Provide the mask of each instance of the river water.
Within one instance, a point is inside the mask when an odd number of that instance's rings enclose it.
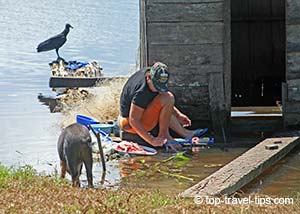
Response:
[[[60,50],[60,55],[67,60],[96,61],[102,66],[105,74],[109,76],[127,74],[136,63],[136,59],[138,47],[138,29],[139,23],[138,0],[109,1],[105,0],[67,0],[63,1],[55,0],[0,0],[0,85],[0,143],[0,162],[5,165],[32,164],[39,170],[51,170],[58,161],[56,146],[57,139],[60,132],[60,121],[61,117],[59,113],[51,114],[48,108],[40,103],[37,98],[40,93],[46,96],[51,96],[55,95],[48,86],[50,71],[48,63],[56,59],[55,51],[37,53],[36,48],[39,43],[61,32],[64,28],[66,23],[70,23],[74,28],[69,31],[68,40]]]
[[[56,59],[55,51],[36,53],[36,48],[39,43],[63,30],[66,23],[70,23],[74,28],[70,31],[67,42],[60,50],[60,55],[67,60],[97,61],[103,67],[105,75],[111,76],[128,74],[135,65],[137,60],[139,15],[138,0],[109,1],[105,0],[67,0],[63,1],[53,0],[0,0],[0,27],[1,31],[0,38],[0,142],[0,163],[7,166],[30,164],[40,172],[53,173],[59,168],[59,162],[56,147],[57,140],[60,133],[61,123],[63,116],[59,113],[50,113],[49,108],[38,101],[38,95],[51,96],[56,96],[48,86],[50,71],[48,63]],[[246,190],[251,192],[262,188],[267,193],[279,194],[289,192],[289,190],[300,191],[298,179],[300,155],[296,152],[279,164],[280,170],[274,170],[275,176],[265,179],[262,187],[261,178],[249,186]],[[218,149],[204,150],[200,153],[193,156],[192,160],[183,171],[188,175],[193,174],[195,182],[205,177],[243,152],[245,149],[233,149],[226,153]],[[180,192],[193,183],[179,183],[175,180],[162,179],[159,174],[150,179],[152,183],[145,182],[149,178],[141,179],[140,185],[150,187],[159,187],[167,192],[172,192],[172,186],[177,185]],[[132,167],[128,164],[111,161],[108,165],[107,182],[113,184],[121,180]],[[94,169],[96,180],[100,181],[101,165],[96,163]],[[124,184],[129,186],[133,184],[124,179]],[[168,157],[160,156],[153,160],[160,160]]]

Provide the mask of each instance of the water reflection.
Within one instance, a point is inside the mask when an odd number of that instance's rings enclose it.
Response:
[[[31,164],[40,172],[54,173],[58,166],[58,157],[56,149],[56,144],[61,127],[62,115],[49,113],[55,111],[55,101],[51,98],[57,95],[48,87],[49,83],[50,72],[48,63],[57,58],[54,51],[36,53],[37,44],[44,39],[49,37],[60,31],[68,22],[74,27],[72,34],[68,35],[68,41],[59,52],[67,60],[96,61],[104,67],[108,76],[127,74],[135,64],[138,45],[138,1],[125,0],[121,1],[108,1],[104,0],[94,1],[89,0],[83,1],[66,0],[63,4],[59,0],[43,1],[32,0],[30,1],[10,0],[0,5],[1,18],[0,27],[3,31],[0,35],[0,113],[0,134],[1,138],[0,151],[0,162],[5,165],[18,165]]]
[[[37,97],[40,103],[41,101],[42,105],[48,106],[49,109],[51,113],[59,112],[62,110],[58,108],[57,109],[58,104],[57,99],[53,97],[49,96],[44,96],[43,94],[39,93]]]
[[[177,194],[189,187],[197,183],[245,151],[247,149],[231,149],[227,152],[223,152],[218,148],[209,148],[211,149],[202,148],[195,152],[189,151],[186,156],[191,159],[182,164],[181,159],[173,159],[168,161],[173,154],[161,153],[152,157],[136,157],[131,159],[119,161],[119,167],[122,179],[121,184],[122,186],[131,188],[140,187],[148,189],[152,188],[159,189],[163,192],[169,194]]]
[[[299,165],[300,161],[300,150],[299,145],[297,149],[296,147],[288,156],[266,170],[262,174],[247,185],[242,189],[245,193],[257,192],[265,194],[276,195],[284,196],[284,195],[288,196],[292,195],[297,192],[300,193],[300,184],[299,180],[300,174],[300,169]]]

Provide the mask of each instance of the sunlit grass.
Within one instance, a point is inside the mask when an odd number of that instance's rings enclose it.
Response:
[[[11,180],[20,180],[24,181],[29,182],[35,177],[37,173],[36,172],[33,168],[32,166],[28,165],[17,167],[18,168],[12,167],[4,167],[0,162],[0,188],[4,188]]]

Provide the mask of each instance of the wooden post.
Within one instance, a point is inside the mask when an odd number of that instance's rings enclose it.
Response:
[[[287,83],[284,83],[283,81],[282,86],[282,102],[281,100],[282,104],[281,102],[282,108],[283,124],[284,129],[286,129],[285,114],[286,110],[287,94]]]
[[[224,4],[223,8],[224,24],[223,45],[223,59],[224,57],[223,64],[223,70],[224,74],[223,79],[224,87],[224,91],[225,107],[226,111],[231,112],[231,1],[227,1],[225,0],[223,4]]]
[[[300,81],[300,74],[299,70],[300,60],[300,36],[299,38],[300,30],[300,16],[299,18],[300,0],[287,0],[286,3],[286,56],[286,89],[287,93],[284,112],[284,126],[294,126],[299,127],[300,123],[300,89],[299,85]]]
[[[220,142],[227,143],[229,134],[228,133],[228,121],[227,112],[225,108],[225,94],[223,77],[223,73],[219,72],[217,73],[209,73],[209,100],[211,116],[212,125],[215,135],[217,143],[218,142]]]
[[[106,172],[106,168],[105,159],[102,146],[101,143],[101,141],[100,134],[95,131],[92,127],[93,126],[89,125],[90,128],[96,137],[97,139],[99,151],[100,158],[102,163],[103,171],[104,172]]]
[[[140,0],[140,39],[140,46],[139,50],[140,54],[139,59],[140,57],[140,68],[142,68],[148,66],[148,54],[147,37],[147,33],[146,10],[146,6],[147,0]]]

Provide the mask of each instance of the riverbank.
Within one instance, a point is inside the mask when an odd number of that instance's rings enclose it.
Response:
[[[4,167],[0,164],[0,187],[1,191],[0,198],[0,213],[263,213],[298,213],[300,207],[299,194],[290,197],[294,199],[292,204],[257,204],[253,203],[241,205],[226,204],[224,203],[217,206],[212,204],[196,204],[193,199],[179,198],[175,195],[169,194],[164,194],[157,190],[152,190],[140,188],[129,188],[131,189],[122,188],[117,190],[101,189],[73,188],[70,183],[65,180],[61,180],[56,176],[52,177],[46,176],[39,176],[33,168],[29,166],[21,167],[16,169]],[[265,198],[268,196],[262,195],[249,195],[253,198]]]

